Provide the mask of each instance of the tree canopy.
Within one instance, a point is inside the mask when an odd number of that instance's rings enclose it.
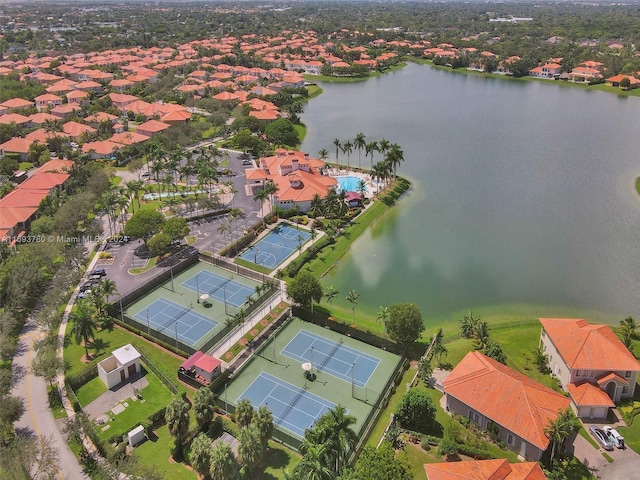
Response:
[[[287,294],[294,302],[306,307],[310,307],[312,301],[318,302],[322,299],[323,293],[322,286],[317,278],[310,272],[302,271],[287,284]]]
[[[403,396],[394,415],[401,427],[423,433],[428,433],[435,425],[436,408],[430,396],[424,389],[418,388],[412,388]]]
[[[417,305],[410,303],[401,303],[392,305],[389,310],[389,314],[385,322],[385,328],[391,339],[400,344],[409,344],[415,342],[420,336],[424,329],[424,325],[421,313]]]
[[[140,210],[131,216],[125,225],[124,234],[135,239],[142,239],[146,242],[151,236],[159,232],[165,221],[163,214],[161,212],[153,210]]]

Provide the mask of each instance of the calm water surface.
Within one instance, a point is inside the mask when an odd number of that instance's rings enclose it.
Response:
[[[406,156],[398,171],[412,180],[414,189],[387,215],[355,243],[351,252],[323,280],[324,285],[333,284],[343,298],[351,288],[360,293],[357,309],[373,313],[379,306],[408,301],[419,304],[428,322],[457,319],[461,312],[471,309],[487,314],[498,313],[545,315],[574,313],[616,321],[623,315],[640,315],[639,197],[635,194],[634,180],[640,173],[640,99],[565,87],[553,83],[521,82],[461,75],[413,64],[402,70],[357,84],[322,84],[323,94],[309,103],[302,118],[309,130],[301,149],[313,155],[325,147],[334,159],[333,139],[351,140],[362,131],[369,141],[384,138],[401,145]],[[358,152],[353,151],[351,165],[358,164]],[[362,156],[363,167],[370,162]]]

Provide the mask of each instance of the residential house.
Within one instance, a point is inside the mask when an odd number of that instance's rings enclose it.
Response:
[[[141,124],[136,127],[136,133],[149,137],[153,136],[155,134],[165,130],[170,127],[170,125],[153,119]]]
[[[468,353],[443,382],[447,411],[467,417],[480,429],[490,431],[496,439],[504,442],[507,447],[525,459],[537,461],[548,447],[550,442],[544,431],[549,422],[555,420],[561,411],[565,410],[570,404],[569,398],[511,369],[479,352],[475,351]]]
[[[588,83],[602,79],[603,77],[602,73],[598,69],[584,66],[580,66],[573,69],[569,73],[569,80],[576,83]]]
[[[105,385],[110,389],[132,377],[135,378],[136,375],[141,373],[141,366],[140,361],[141,355],[130,343],[113,351],[111,355],[104,360],[98,363],[98,375]]]
[[[44,110],[50,107],[55,107],[63,104],[63,99],[56,95],[50,93],[46,93],[35,97],[35,101],[37,110],[40,111]]]
[[[640,80],[634,76],[621,74],[610,77],[605,80],[606,85],[615,87],[619,87],[622,80],[626,78],[629,80],[629,89],[634,89],[640,87]]]
[[[609,408],[622,399],[633,398],[640,369],[640,364],[619,339],[609,326],[600,324],[589,324],[585,319],[562,319],[540,318],[542,325],[540,347],[548,357],[548,364],[552,373],[569,393],[578,416],[585,418],[606,418]]]
[[[0,106],[7,108],[7,113],[11,114],[18,110],[29,108],[34,106],[34,102],[22,99],[23,98],[14,98],[5,101],[5,102],[0,103]]]
[[[562,69],[561,65],[557,63],[548,63],[534,68],[529,71],[529,75],[535,77],[541,78],[552,79],[559,78],[561,73]]]
[[[436,463],[423,465],[427,476],[427,480],[546,480],[546,477],[538,462],[509,463],[507,459],[493,459],[487,460]]]
[[[18,154],[20,161],[27,161],[28,157],[29,149],[33,141],[25,138],[18,137],[14,137],[3,143],[0,146],[0,157],[10,153]]]
[[[70,175],[66,172],[74,166],[72,161],[56,159],[46,163],[14,190],[0,200],[0,241],[7,240],[23,235],[27,230],[37,211],[42,200],[57,188],[63,185]]]

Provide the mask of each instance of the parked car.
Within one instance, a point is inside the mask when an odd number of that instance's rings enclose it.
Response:
[[[90,290],[94,283],[88,282],[81,286],[79,292],[82,293],[88,290]]]
[[[107,274],[105,269],[103,268],[99,268],[93,270],[90,275],[92,276],[97,275],[102,276],[106,276]]]
[[[78,298],[80,299],[84,299],[88,297],[91,293],[91,289],[90,288],[83,291],[82,291],[78,294]]]
[[[595,426],[591,426],[589,429],[591,433],[595,438],[600,445],[606,450],[610,451],[614,450],[614,445],[605,432],[599,428]]]
[[[612,442],[614,446],[620,449],[625,449],[626,447],[624,437],[620,435],[618,431],[614,428],[608,425],[603,427],[603,431]]]

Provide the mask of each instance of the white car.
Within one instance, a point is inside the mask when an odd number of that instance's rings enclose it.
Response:
[[[624,440],[624,437],[620,435],[616,429],[612,427],[607,425],[602,428],[602,429],[607,436],[616,447],[620,449],[625,449],[626,447]]]

